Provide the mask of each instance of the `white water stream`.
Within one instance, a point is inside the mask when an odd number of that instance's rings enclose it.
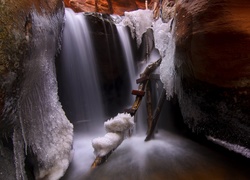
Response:
[[[174,134],[169,131],[170,127],[159,127],[159,131],[154,140],[148,142],[144,142],[145,134],[137,135],[125,140],[113,153],[106,163],[94,170],[90,168],[95,158],[91,144],[92,139],[105,134],[102,121],[106,120],[102,114],[103,109],[98,84],[99,80],[96,74],[95,64],[91,64],[95,61],[94,53],[91,47],[91,41],[88,34],[87,25],[84,21],[83,13],[77,14],[66,8],[66,25],[64,33],[64,43],[62,57],[63,71],[65,82],[64,86],[68,93],[66,99],[71,103],[66,106],[74,113],[69,114],[75,121],[74,148],[74,156],[71,164],[63,180],[127,180],[158,180],[167,179],[171,180],[188,179],[212,179],[231,178],[234,174],[243,179],[247,177],[247,169],[234,160],[223,156],[222,153],[216,151],[182,136],[181,134]],[[121,39],[124,43],[122,46],[127,60],[132,60],[132,54],[128,40],[128,36],[122,27],[118,26],[117,29]],[[128,61],[128,66],[132,88],[136,88],[135,81],[136,76],[132,61]],[[144,22],[134,18],[135,27],[141,31],[145,29],[138,22],[145,23],[145,27],[153,27],[152,18]],[[174,48],[173,43],[167,43],[166,49],[160,49],[161,54],[167,52],[171,56],[171,48]],[[144,11],[140,10],[138,15],[135,11],[132,15],[127,14],[127,17],[143,17]],[[176,120],[176,115],[174,114],[163,119],[172,122]],[[171,57],[164,58],[165,64],[172,63]],[[166,75],[168,77],[173,77],[173,64],[170,64],[170,76]],[[96,130],[89,131],[88,127],[93,125]],[[133,24],[126,17],[126,24]],[[172,40],[171,36],[166,39],[162,39],[165,44],[165,40]],[[95,119],[99,119],[97,124],[94,124]],[[151,17],[148,10],[144,12]],[[139,118],[138,121],[147,121]],[[158,57],[158,55],[153,55],[153,57]],[[136,42],[140,42],[139,38]],[[160,46],[164,48],[164,44]],[[167,113],[171,113],[169,109]],[[233,166],[228,165],[231,163]]]
[[[70,9],[66,9],[66,25],[65,23],[63,41],[67,43],[63,43],[61,56],[60,63],[62,71],[61,76],[63,82],[61,85],[64,92],[62,99],[67,110],[69,119],[76,124],[83,124],[89,128],[94,128],[102,124],[104,115],[99,80],[96,68],[96,59],[93,47],[88,28],[88,25],[83,14],[82,13],[76,14]]]

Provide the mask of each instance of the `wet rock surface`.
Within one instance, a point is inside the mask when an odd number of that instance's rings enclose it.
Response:
[[[178,94],[180,106],[184,120],[194,132],[198,132],[221,139],[228,142],[250,148],[249,143],[250,127],[249,118],[250,120],[249,107],[250,73],[249,69],[250,65],[250,30],[249,22],[250,14],[246,11],[250,8],[250,4],[247,0],[236,1],[223,1],[218,0],[214,1],[178,1],[176,8],[176,15],[175,19],[176,23],[175,30],[176,50],[175,54],[176,62],[176,70],[179,77],[181,77]]]
[[[79,12],[97,12],[104,13],[113,14],[124,15],[122,14],[126,11],[130,11],[140,9],[145,9],[145,1],[143,0],[64,0],[66,7],[69,7],[73,9],[74,11]]]
[[[73,136],[73,127],[67,119],[60,105],[57,95],[57,84],[55,75],[54,58],[59,49],[60,38],[63,26],[64,14],[63,3],[57,0],[45,1],[30,1],[25,0],[17,2],[11,1],[0,1],[0,20],[1,24],[0,31],[0,72],[1,76],[0,103],[0,113],[1,111],[0,128],[1,135],[0,144],[0,149],[1,153],[0,162],[1,166],[6,167],[6,171],[1,171],[1,177],[5,178],[7,177],[16,179],[37,178],[47,178],[58,179],[66,169],[68,165],[69,158]],[[27,164],[26,159],[32,159],[32,162]],[[29,164],[30,168],[26,168]]]

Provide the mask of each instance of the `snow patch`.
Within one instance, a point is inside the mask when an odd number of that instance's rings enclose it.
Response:
[[[126,113],[120,113],[122,114],[118,114],[115,118],[112,118],[104,123],[104,126],[107,132],[124,132],[134,126],[134,119],[130,114]]]
[[[94,154],[101,157],[106,155],[111,151],[118,147],[121,143],[123,140],[123,134],[121,133],[114,133],[110,132],[106,134],[105,135],[104,137],[100,137],[96,138],[92,141],[92,145],[94,149]]]
[[[134,124],[134,117],[127,113],[118,113],[117,117],[112,118],[104,123],[105,128],[108,133],[103,137],[99,137],[92,140],[92,145],[94,149],[94,154],[101,157],[106,155],[110,152],[115,149],[121,144],[129,130],[133,128]]]
[[[135,11],[129,12],[125,12],[124,15],[124,17],[121,23],[120,24],[124,26],[128,26],[130,28],[131,32],[133,38],[136,38],[138,48],[140,45],[142,40],[141,40],[143,33],[145,33],[149,27],[150,28],[151,28],[153,20],[153,11],[149,10],[137,10]]]

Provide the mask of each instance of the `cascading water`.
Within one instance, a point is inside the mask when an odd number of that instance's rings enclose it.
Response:
[[[61,66],[59,69],[64,72],[60,73],[60,77],[62,82],[59,87],[62,93],[61,96],[61,100],[63,103],[66,114],[71,121],[76,124],[84,124],[86,126],[94,128],[99,122],[99,126],[103,123],[103,119],[104,115],[101,96],[99,79],[97,74],[96,59],[93,48],[91,39],[89,34],[88,25],[82,13],[76,14],[70,9],[66,9],[66,22],[64,32],[63,41],[68,43],[63,43],[61,56],[59,65]]]
[[[118,25],[117,24],[117,29],[121,43],[122,43],[123,52],[125,56],[127,67],[129,72],[129,76],[131,87],[132,89],[136,89],[136,84],[134,80],[136,76],[136,65],[135,65],[132,51],[131,47],[130,36],[129,32],[128,32],[126,27]],[[129,102],[132,103],[132,100]]]
[[[239,176],[244,178],[248,171],[244,171],[244,167],[235,166],[232,168],[224,165],[232,162],[230,159],[222,158],[214,151],[206,147],[181,136],[164,131],[160,128],[160,132],[155,136],[155,140],[144,142],[145,135],[137,135],[131,138],[127,139],[115,150],[106,163],[92,171],[90,167],[95,158],[91,144],[92,139],[105,134],[102,130],[87,131],[84,127],[88,124],[84,123],[82,127],[75,130],[74,143],[74,148],[75,152],[73,160],[63,180],[82,180],[86,179],[91,180],[115,179],[124,180],[156,180],[169,179],[173,180],[180,179],[202,179],[204,176],[207,179],[215,179],[219,177],[226,177],[224,172],[219,169],[227,169],[229,173],[233,170],[237,171]],[[101,98],[95,99],[101,92],[97,92],[102,88],[98,85],[99,81],[96,73],[95,65],[87,61],[95,61],[94,55],[82,60],[78,60],[94,52],[87,46],[91,46],[91,41],[88,37],[87,30],[82,28],[88,26],[83,24],[84,17],[82,13],[76,14],[66,8],[66,25],[64,33],[63,46],[60,63],[59,67],[61,82],[58,87],[64,88],[66,93],[61,93],[61,100],[67,115],[76,122],[88,120],[89,124],[101,117],[103,122],[106,118],[102,115]],[[139,17],[151,16],[148,10],[144,11],[140,10],[131,14],[127,13],[127,17],[133,17],[134,22],[130,22],[129,18],[125,18],[125,24],[129,25],[133,32],[133,24],[136,25],[136,29],[143,33],[149,28],[153,28],[155,31],[159,30],[157,34],[165,29],[166,24],[162,25],[160,21],[159,23],[163,29],[158,28],[152,24],[153,19],[149,19],[145,22],[146,28],[140,27],[143,22]],[[172,76],[166,76],[172,78],[173,72],[173,53],[167,53],[172,57],[165,58],[164,54],[173,50],[174,44],[169,42],[173,37],[168,38],[162,33],[163,36],[155,36],[158,48],[162,57],[164,57],[165,65],[169,63],[171,72],[166,72]],[[128,42],[124,42],[123,48],[128,60],[132,58],[130,53],[124,48],[130,46]],[[118,31],[122,41],[128,40],[123,33],[123,28],[118,27]],[[174,113],[174,115],[163,118],[172,121],[176,118]],[[129,69],[131,75],[134,70],[133,64]],[[129,78],[133,78],[129,82],[135,81],[135,73]],[[158,56],[153,54],[153,60],[157,60]],[[139,117],[137,121],[147,121]],[[99,128],[104,129],[102,122]],[[170,109],[164,109],[169,113]],[[136,42],[141,42],[138,38]],[[95,83],[95,88],[91,85]],[[93,100],[87,104],[88,100]],[[74,127],[78,127],[77,122]],[[232,177],[230,173],[227,177]],[[160,47],[167,48],[162,50]],[[88,91],[84,88],[90,88]],[[164,35],[165,39],[161,39]],[[87,96],[83,95],[87,92]],[[216,166],[213,165],[216,161]],[[140,37],[142,35],[137,33]],[[89,80],[91,83],[87,84]]]

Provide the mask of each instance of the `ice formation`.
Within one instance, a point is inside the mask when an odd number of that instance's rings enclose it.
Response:
[[[30,156],[33,161],[35,178],[40,179],[57,180],[64,174],[69,164],[70,154],[72,148],[73,134],[73,127],[66,117],[61,105],[58,100],[56,74],[55,70],[54,57],[57,51],[57,47],[62,28],[59,28],[63,19],[63,9],[56,14],[52,16],[40,15],[34,12],[32,14],[32,37],[30,40],[31,51],[29,55],[24,61],[24,79],[20,88],[20,96],[18,101],[16,114],[12,116],[17,118],[20,125],[16,127],[13,135],[14,155],[16,170],[16,179],[26,179],[24,167],[24,160],[26,156]]]
[[[174,23],[173,19],[169,20],[167,23],[163,23],[160,17],[156,22],[153,18],[153,12],[150,10],[136,10],[138,11],[125,12],[125,16],[120,24],[124,25],[129,27],[131,31],[132,37],[136,38],[137,44],[139,47],[142,41],[142,36],[150,27],[154,33],[154,38],[155,46],[159,51],[160,55],[162,58],[162,62],[160,66],[160,78],[164,85],[164,89],[166,90],[166,94],[168,99],[173,96],[174,93],[176,93],[176,85],[177,79],[175,69],[175,63],[174,59],[175,47],[173,36],[172,26],[174,27],[173,23]]]
[[[100,137],[93,139],[92,143],[92,147],[93,145],[95,155],[98,156],[102,157],[109,153],[109,152],[113,150],[120,145],[124,138],[122,133],[114,133],[110,132],[106,134],[105,135],[104,137]]]
[[[160,67],[160,76],[166,90],[167,96],[169,99],[172,95],[173,97],[175,81],[174,56],[175,45],[173,39],[173,32],[171,32],[172,19],[167,23],[163,23],[160,18],[154,22],[153,17],[152,11],[148,10],[136,10],[138,11],[126,12],[125,11],[125,15],[119,25],[127,26],[130,28],[131,32],[133,38],[136,38],[137,44],[139,47],[142,40],[142,36],[149,28],[153,29],[154,33],[155,46],[159,51],[160,55],[162,58],[162,63]],[[126,132],[134,126],[134,119],[129,115],[131,114],[122,113],[104,123],[105,128],[108,133],[103,137],[93,139],[92,144],[96,156],[104,156],[119,146],[123,140]]]
[[[165,57],[166,56],[166,52],[168,47],[169,42],[170,44],[171,34],[171,20],[167,23],[163,23],[160,17],[157,21],[153,22],[153,26],[152,28],[154,33],[154,37],[155,47],[156,48],[158,49],[161,56],[161,57]]]
[[[92,140],[92,147],[93,145],[95,155],[98,156],[102,157],[106,155],[110,152],[115,149],[121,144],[129,130],[133,128],[134,124],[134,117],[127,113],[118,113],[118,115],[116,117],[112,118],[104,123],[107,133],[105,136],[96,138]]]
[[[169,30],[165,32],[168,36],[169,37],[165,39],[167,40],[162,41],[156,40],[156,46],[159,47],[160,53],[162,50],[163,55],[162,57],[162,61],[160,67],[160,78],[164,86],[164,88],[166,91],[167,99],[171,98],[176,92],[177,85],[176,84],[177,80],[175,68],[175,60],[174,56],[175,52],[175,44],[173,32],[170,27],[171,25],[171,19],[170,22],[166,25],[170,28],[167,29]],[[167,48],[165,49],[164,50],[164,45]],[[155,37],[157,39],[158,39],[156,35]],[[162,31],[161,27],[160,30],[161,31]],[[161,36],[158,37],[161,38]],[[159,41],[159,45],[158,43]]]
[[[107,132],[124,132],[134,126],[134,119],[129,115],[131,114],[124,113],[120,113],[122,114],[118,114],[115,118],[112,118],[104,123],[104,126]]]
[[[207,137],[207,138],[215,143],[220,145],[230,150],[238,153],[243,155],[244,156],[248,158],[250,158],[250,149],[248,149],[244,147],[240,146],[236,144],[232,144],[225,141],[223,141],[219,139],[214,138],[210,136]]]
[[[138,11],[126,12],[124,13],[124,17],[121,23],[122,25],[127,26],[130,28],[131,32],[133,38],[136,38],[137,43],[138,47],[140,46],[142,39],[141,39],[144,32],[148,31],[146,30],[152,26],[153,18],[153,12],[150,10],[136,10]]]

